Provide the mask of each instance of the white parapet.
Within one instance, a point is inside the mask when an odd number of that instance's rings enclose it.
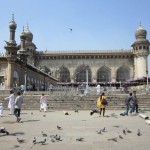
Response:
[[[148,119],[149,117],[144,114],[140,113],[139,116],[144,119]]]

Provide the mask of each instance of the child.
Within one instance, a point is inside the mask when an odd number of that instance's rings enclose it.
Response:
[[[3,115],[3,109],[4,111],[3,103],[0,103],[0,117],[4,116]]]

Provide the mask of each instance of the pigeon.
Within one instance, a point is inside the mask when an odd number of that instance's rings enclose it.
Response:
[[[95,132],[97,132],[97,134],[102,134],[102,129],[99,130]]]
[[[55,138],[59,135],[55,134],[57,135],[50,135],[50,138]]]
[[[83,141],[85,139],[81,137],[79,138],[77,138],[76,141]]]
[[[31,112],[31,115],[33,115],[33,112]]]
[[[22,139],[17,138],[17,140],[20,144],[26,142],[24,141],[26,140]]]
[[[132,133],[132,131],[126,128],[126,132],[128,133]]]
[[[51,141],[52,142],[54,143],[55,141],[56,140],[52,138]]]
[[[104,133],[106,130],[105,126],[102,130]]]
[[[36,144],[36,139],[35,136],[32,142],[34,144]]]
[[[141,136],[142,135],[140,129],[138,129],[137,134],[139,136]]]
[[[41,134],[42,132],[43,137],[47,137],[48,135],[42,131]]]
[[[72,32],[73,29],[71,28],[68,29]]]
[[[46,117],[45,113],[43,116],[44,117]]]
[[[56,138],[54,138],[58,141],[62,141],[60,136],[56,136]]]
[[[31,148],[36,144],[37,144],[35,136],[32,142],[34,144],[29,148]]]
[[[123,138],[120,134],[119,137],[120,139],[124,139]]]
[[[121,126],[118,125],[114,125],[116,126],[112,126],[118,128]]]
[[[123,133],[124,134],[126,134],[126,130],[124,128]]]
[[[57,125],[57,129],[59,130],[63,130],[61,129],[63,128]]]
[[[78,113],[78,109],[75,109],[75,113]]]
[[[1,127],[0,129],[0,133],[2,133],[8,135],[9,135],[9,132],[5,129],[7,128]]]
[[[117,142],[117,138],[111,138],[113,139],[108,139],[108,141],[110,141],[113,140],[111,141]]]
[[[46,142],[46,139],[45,139],[42,141],[37,142],[37,143],[41,143],[43,146]]]
[[[20,147],[19,145],[15,145],[10,149],[14,149]]]

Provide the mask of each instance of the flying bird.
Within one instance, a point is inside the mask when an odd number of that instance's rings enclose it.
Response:
[[[71,28],[68,29],[72,32],[73,29]]]

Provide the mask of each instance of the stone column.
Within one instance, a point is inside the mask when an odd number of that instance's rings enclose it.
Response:
[[[111,72],[112,70],[111,75],[111,82],[116,82],[116,69],[112,67]]]

